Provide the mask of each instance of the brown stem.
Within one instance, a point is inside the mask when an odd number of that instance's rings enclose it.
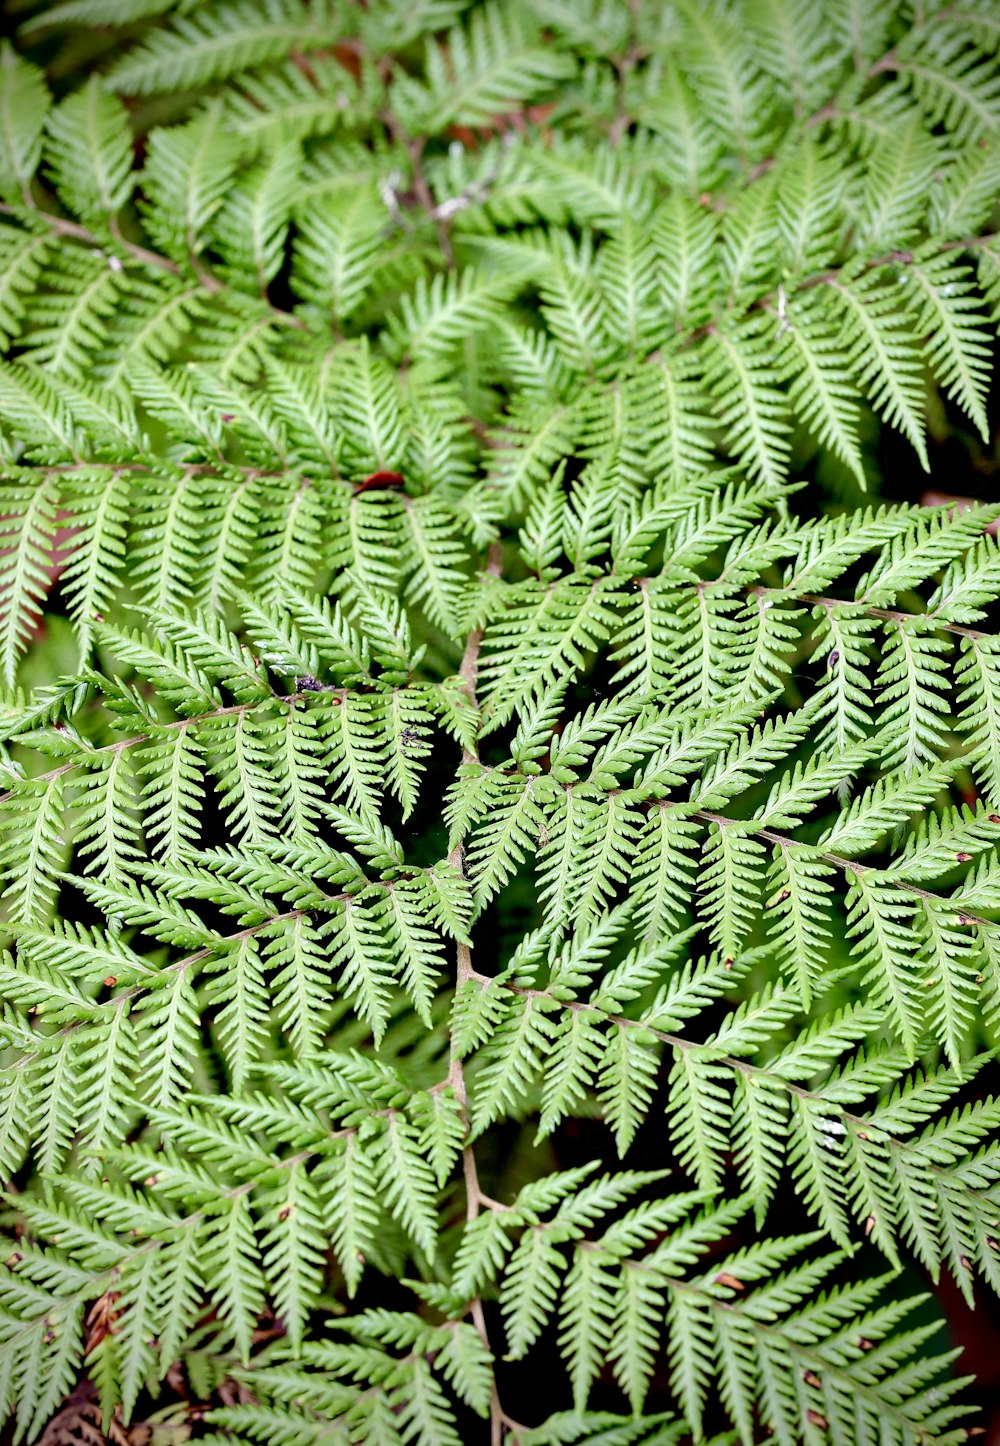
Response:
[[[115,218],[109,227],[113,240],[134,262],[173,276],[183,276],[183,268],[171,258],[125,239]],[[32,202],[30,209],[33,215],[50,227],[55,234],[81,243],[89,248],[104,249],[103,239],[81,224],[43,209]],[[213,296],[225,290],[224,284],[208,271],[193,252],[189,259],[191,267],[200,287]],[[305,325],[301,318],[273,305],[268,300],[267,304],[273,318],[282,324],[304,331]],[[0,214],[20,219],[22,209],[0,201]]]
[[[526,999],[544,999],[571,1013],[589,1013],[616,1027],[638,1029],[674,1049],[685,1051],[704,1051],[704,1044],[657,1028],[641,1020],[612,1014],[589,1002],[576,1000],[568,1001],[543,989],[526,987],[504,980],[500,987]],[[723,1055],[713,1058],[712,1062],[749,1078],[761,1078],[799,1099],[818,1103],[862,1134],[872,1128],[870,1118],[857,1115],[824,1095],[821,1090],[810,1090],[764,1067],[734,1056]],[[895,1136],[887,1131],[881,1131],[878,1139],[888,1150],[911,1151],[920,1142]],[[964,1185],[964,1191],[974,1198],[993,1204],[993,1191]],[[952,1178],[950,1167],[927,1162],[929,1172]]]
[[[108,473],[116,477],[126,475],[143,476],[147,475],[172,477],[177,474],[226,478],[236,474],[246,481],[299,475],[299,469],[290,466],[266,468],[228,460],[191,462],[160,462],[138,461],[114,463],[82,459],[67,463],[42,463],[18,467],[14,464],[4,469],[7,474],[16,471],[18,475],[32,476],[41,473],[45,476],[71,475],[82,471]],[[323,479],[344,487],[354,486],[338,475]],[[311,477],[302,474],[300,488],[311,485]]]
[[[434,225],[442,255],[447,266],[452,267],[455,260],[450,238],[447,212],[436,205],[422,166],[422,157],[425,141],[424,137],[412,138],[405,132],[392,112],[386,110],[381,118],[392,139],[407,153],[411,169],[413,194],[422,209]]]
[[[861,599],[853,600],[833,598],[828,596],[803,593],[795,595],[793,600],[827,609],[856,606],[862,608],[866,615],[880,619],[902,623],[921,621],[931,623],[937,629],[975,640],[981,640],[994,636],[986,632],[958,625],[936,618],[934,613],[920,614],[876,607]],[[787,590],[762,585],[751,587],[750,592],[754,595],[780,594]]]
[[[273,700],[293,704],[317,695],[314,689],[284,695],[274,694],[269,698],[256,700],[246,703],[224,706],[206,713],[157,725],[157,731],[182,730],[199,725],[217,718],[249,712]],[[25,778],[23,782],[27,784],[45,783],[78,769],[86,769],[91,759],[114,755],[151,739],[155,734],[147,731],[92,750],[47,772]],[[15,788],[0,795],[0,807],[17,797],[20,791]],[[7,740],[14,743],[18,741],[15,735]],[[342,697],[347,690],[335,690]]]
[[[453,1034],[450,1044],[448,1081],[459,1102],[465,1140],[461,1151],[466,1195],[466,1217],[469,1224],[476,1219],[482,1207],[494,1208],[496,1204],[483,1193],[479,1181],[474,1149],[469,1136],[468,1100],[463,1063]],[[459,675],[470,703],[475,709],[479,659],[483,638],[483,628],[475,628],[469,634],[459,670]],[[456,947],[456,994],[471,980],[478,977],[473,967],[470,945],[460,941]],[[490,1446],[500,1446],[504,1419],[494,1380],[490,1405]],[[482,1300],[478,1296],[469,1304],[473,1322],[485,1348],[492,1355]],[[492,544],[487,555],[486,573],[491,576],[499,576],[501,568],[501,552],[498,544]],[[464,877],[464,846],[460,840],[449,856],[449,862]],[[478,756],[473,748],[464,746],[461,763],[477,762]]]
[[[159,978],[164,974],[182,972],[209,958],[215,958],[219,951],[217,946],[238,944],[261,933],[276,924],[305,917],[310,910],[295,909],[283,913],[270,915],[264,920],[227,936],[219,936],[215,946],[206,946],[166,965],[159,971],[149,971]],[[151,986],[139,983],[95,1006],[99,1010],[119,1010],[128,1002],[142,993]],[[40,1050],[26,1050],[0,1072],[7,1074],[22,1068],[38,1057]],[[53,1035],[39,1041],[44,1046],[50,1038],[58,1038],[72,1034],[88,1022],[88,1017],[73,1020],[66,1024]],[[330,901],[349,898],[348,895],[330,896]]]
[[[837,285],[847,265],[830,268],[803,278],[784,288],[787,296],[823,285]],[[972,249],[989,245],[1000,239],[1000,232],[989,232],[984,234],[939,243],[939,252]],[[894,250],[871,259],[863,264],[863,272],[869,272],[890,264],[911,265],[915,259],[912,251]],[[678,337],[678,345],[684,348],[718,332],[718,322],[714,320],[703,324]],[[746,314],[762,311],[772,311],[780,298],[779,289],[758,297],[746,307]],[[646,356],[645,361],[655,361],[663,356],[663,349],[657,348]]]
[[[870,874],[889,874],[895,887],[938,905],[951,903],[947,897],[893,877],[893,870],[881,870],[872,865],[866,865],[831,852],[823,852],[818,857],[843,872],[857,875]],[[706,822],[713,822],[721,827],[737,825],[784,849],[795,846],[801,846],[798,840],[752,821],[738,821],[712,811],[699,809],[692,812],[691,816]],[[996,928],[1000,926],[984,917],[961,908],[960,918],[963,923],[988,928]],[[659,807],[675,807],[684,805],[666,802],[655,805]]]
[[[626,90],[629,76],[646,53],[637,43],[635,38],[638,21],[638,11],[634,5],[630,5],[632,16],[630,27],[631,38],[625,55],[611,58],[616,71],[616,115],[609,128],[608,134],[611,145],[617,149],[634,118],[628,111],[626,104]]]

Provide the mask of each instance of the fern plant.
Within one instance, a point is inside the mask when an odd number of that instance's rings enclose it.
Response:
[[[1000,1100],[989,1093],[1000,1026],[1000,503],[938,509],[880,498],[883,463],[908,449],[927,470],[942,416],[984,447],[1000,294],[1000,8],[896,0],[485,0],[71,0],[8,7],[16,40],[0,50],[0,491],[2,1022],[0,1401],[18,1443],[149,1422],[154,1441],[532,1446],[703,1441],[953,1446],[979,1428],[927,1287],[949,1272],[971,1304],[1000,1288]]]

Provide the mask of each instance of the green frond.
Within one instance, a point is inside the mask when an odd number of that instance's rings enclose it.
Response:
[[[237,170],[239,143],[225,129],[221,110],[217,104],[199,118],[174,127],[157,129],[151,140],[141,179],[145,196],[144,218],[154,241],[179,262],[188,263],[206,247],[209,222],[220,208]]]
[[[570,71],[569,58],[539,44],[537,30],[528,7],[491,5],[474,13],[467,27],[457,27],[447,33],[446,48],[433,39],[426,40],[426,85],[405,98],[407,110],[429,131],[438,132],[455,123],[468,126],[487,122],[494,115],[515,109],[547,91]]]
[[[98,77],[94,76],[81,91],[70,96],[50,113],[47,124],[49,135],[46,156],[56,189],[68,208],[86,222],[102,221],[109,226],[130,197],[134,182],[132,174],[132,142],[126,109],[119,100],[102,89]]]
[[[108,84],[126,94],[144,94],[179,88],[191,88],[230,76],[298,50],[308,51],[337,41],[338,8],[325,5],[314,15],[295,0],[228,0],[199,15],[176,15],[167,27],[154,29],[147,41],[134,48],[111,69]]]
[[[58,558],[57,525],[57,490],[51,481],[35,487],[5,485],[3,489],[3,539],[8,542],[0,573],[0,605],[3,621],[0,631],[0,669],[7,687],[14,683],[18,657],[24,650],[41,616],[41,605],[51,585]]]
[[[43,131],[51,97],[41,72],[18,55],[8,40],[0,51],[0,128],[4,141],[4,158],[0,166],[0,193],[9,201],[20,201],[27,195],[42,154]]]
[[[81,0],[12,4],[0,68],[0,1157],[5,1206],[0,1274],[0,1425],[15,1445],[89,1435],[224,1445],[557,1446],[751,1446],[961,1446],[970,1428],[954,1359],[939,1354],[941,1299],[910,1299],[912,1273],[953,1277],[968,1303],[1000,1287],[996,1067],[1000,1006],[1000,507],[987,501],[1000,259],[996,236],[1000,89],[996,7],[908,6],[900,0],[675,0],[385,0]],[[945,506],[905,501],[916,461]]]
[[[839,326],[848,343],[847,356],[849,366],[868,395],[872,406],[906,435],[920,458],[925,470],[929,470],[922,423],[923,396],[916,336],[905,318],[896,309],[895,288],[874,268],[856,277],[849,277],[832,283]]]

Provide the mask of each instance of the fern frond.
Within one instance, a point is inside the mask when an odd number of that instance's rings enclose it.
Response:
[[[932,1306],[907,1300],[904,1272],[950,1273],[967,1299],[999,1287],[996,1065],[1000,1007],[999,507],[965,500],[959,464],[989,436],[1000,266],[995,227],[1000,97],[995,10],[872,0],[715,0],[644,6],[621,0],[394,0],[360,7],[341,0],[68,0],[24,14],[0,54],[0,1147],[6,1206],[0,1273],[0,1427],[17,1443],[71,1434],[199,1434],[212,1443],[659,1443],[780,1441],[783,1446],[958,1446],[969,1430]],[[939,509],[902,501],[909,457],[934,466]]]

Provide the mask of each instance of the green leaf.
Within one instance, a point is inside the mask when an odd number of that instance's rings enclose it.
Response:
[[[18,55],[8,40],[0,45],[0,133],[4,139],[0,151],[0,193],[9,201],[27,200],[30,196],[30,186],[41,159],[43,130],[50,103],[50,95],[41,71]]]

